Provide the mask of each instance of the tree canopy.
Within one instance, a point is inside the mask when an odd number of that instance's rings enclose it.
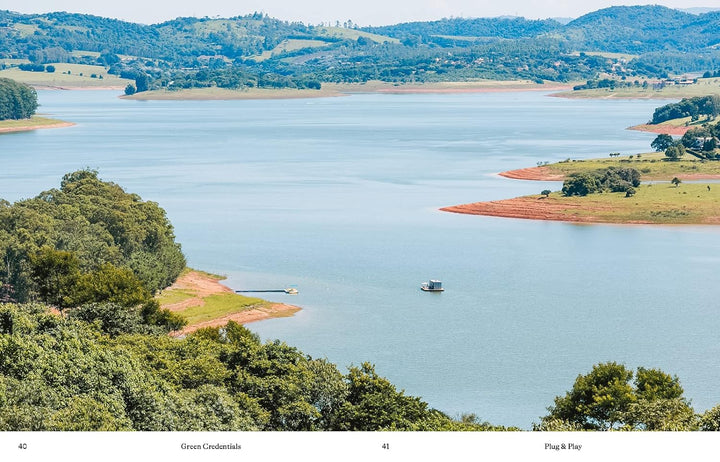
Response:
[[[64,317],[49,313],[47,307],[33,304],[0,304],[0,431],[140,431],[375,430],[478,430],[505,429],[471,421],[457,421],[431,408],[418,398],[406,395],[376,373],[372,365],[364,364],[345,375],[334,365],[323,359],[314,359],[280,341],[262,343],[255,334],[232,321],[222,328],[204,328],[184,338],[122,330],[128,326],[127,319],[116,321],[117,333],[111,336],[100,330],[98,321],[88,322],[80,316]]]
[[[0,78],[0,120],[15,119],[26,119],[31,117],[35,112],[38,105],[36,92],[32,87],[7,78]]]
[[[556,397],[553,405],[548,408],[549,414],[543,418],[540,427],[545,430],[556,429],[614,430],[698,430],[698,418],[683,395],[683,390],[676,376],[671,376],[657,369],[638,368],[635,373],[621,364],[609,362],[595,365],[590,373],[578,376],[571,390],[564,395]]]
[[[154,202],[142,200],[138,195],[128,193],[116,184],[100,180],[96,171],[80,170],[63,176],[60,189],[44,191],[36,197],[11,204],[0,201],[0,255],[4,264],[0,268],[0,284],[7,299],[23,302],[39,298],[60,308],[77,304],[77,296],[86,302],[96,286],[96,279],[114,280],[125,288],[137,285],[136,291],[145,291],[148,295],[170,285],[185,267],[185,259],[175,239],[173,228],[166,216],[165,211]],[[108,295],[93,301],[119,301]]]
[[[568,196],[585,196],[589,194],[606,191],[615,192],[625,192],[640,185],[640,179],[641,175],[639,171],[633,168],[625,168],[609,167],[609,168],[588,173],[572,174],[564,182],[562,190],[563,195]]]

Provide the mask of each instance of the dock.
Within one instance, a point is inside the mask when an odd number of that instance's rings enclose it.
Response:
[[[279,289],[257,290],[235,290],[235,293],[284,293],[294,295],[298,294],[298,290],[294,288],[288,288],[284,289]]]

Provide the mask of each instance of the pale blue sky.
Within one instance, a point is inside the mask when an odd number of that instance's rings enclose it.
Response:
[[[508,0],[402,0],[393,2],[385,0],[341,1],[335,0],[181,0],[169,1],[127,0],[106,2],[101,0],[3,0],[0,8],[25,13],[40,13],[52,11],[64,11],[91,14],[150,24],[160,22],[182,16],[216,16],[229,17],[261,11],[279,19],[300,21],[311,24],[350,20],[362,26],[394,24],[400,22],[431,20],[446,17],[488,17],[506,15],[515,15],[530,18],[577,17],[588,12],[614,5],[631,5],[658,4],[674,8],[704,7],[715,6],[718,0]]]

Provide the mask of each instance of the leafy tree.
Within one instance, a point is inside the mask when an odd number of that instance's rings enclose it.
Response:
[[[136,88],[133,84],[129,83],[128,83],[124,91],[125,95],[132,95],[136,93]]]
[[[390,382],[376,374],[374,367],[368,363],[363,363],[361,367],[351,367],[348,377],[348,398],[335,415],[333,429],[338,430],[371,431],[382,430],[412,430],[414,422],[421,421],[428,413],[427,404],[417,398],[406,396],[403,391],[398,392]]]
[[[38,252],[30,256],[29,262],[31,269],[31,275],[37,286],[38,294],[42,300],[56,307],[61,310],[74,304],[78,281],[80,277],[80,262],[75,254],[67,251],[60,251],[45,247]]]
[[[137,92],[141,92],[149,90],[149,84],[150,80],[147,74],[141,71],[135,78],[135,87]]]
[[[136,277],[130,269],[117,267],[106,262],[98,270],[84,274],[78,278],[76,287],[73,296],[73,305],[78,306],[88,303],[115,303],[121,306],[130,307],[141,305],[150,299],[150,294],[144,286],[140,279]]]
[[[0,78],[0,120],[13,119],[23,119],[30,118],[35,112],[38,106],[36,91],[27,85],[5,78]]]
[[[679,160],[686,152],[684,144],[675,144],[665,149],[665,155],[668,160],[675,161]]]
[[[596,365],[589,374],[578,376],[572,389],[562,397],[556,397],[554,406],[547,408],[550,412],[535,429],[550,431],[563,431],[576,429],[597,430],[610,430],[615,429],[665,431],[692,430],[699,428],[698,418],[683,395],[683,390],[676,376],[671,376],[657,369],[638,368],[632,385],[633,372],[619,364],[611,362]]]
[[[564,181],[562,192],[564,196],[585,196],[589,194],[597,192],[601,190],[601,184],[597,176],[590,174],[586,174],[574,174]]]
[[[673,145],[674,141],[671,135],[665,134],[659,134],[651,143],[651,147],[657,151],[657,152],[664,151]]]
[[[650,431],[688,431],[697,430],[699,426],[698,417],[685,399],[681,398],[666,399],[662,398],[655,399],[640,399],[636,402],[630,404],[627,410],[621,417],[625,425],[623,429]]]
[[[715,150],[717,147],[717,142],[715,138],[712,137],[707,139],[703,142],[702,150],[707,152],[711,152]]]
[[[541,195],[546,196],[544,197],[548,197],[551,193],[551,191],[546,189],[542,191],[541,190]]]
[[[92,302],[115,301],[123,305],[127,302],[113,298],[123,292],[126,298],[133,283],[128,273],[123,276],[122,271],[130,270],[149,294],[168,286],[175,280],[185,266],[185,259],[174,237],[173,229],[164,212],[156,203],[142,201],[140,197],[126,192],[116,184],[101,181],[94,170],[83,170],[64,175],[60,189],[47,190],[34,198],[21,201],[14,204],[0,203],[0,257],[4,263],[0,268],[0,287],[9,287],[3,293],[13,292],[13,300],[28,301],[42,289],[44,299],[61,307]],[[49,299],[49,280],[43,280],[53,267],[48,260],[36,259],[36,275],[32,274],[31,255],[41,255],[42,248],[71,253],[78,259],[81,276],[73,293],[78,296],[75,300]],[[110,291],[108,284],[101,290],[99,286],[106,283],[116,285],[116,295],[107,293],[101,297],[100,290]],[[136,287],[135,303],[142,304],[145,296],[139,294],[140,288]],[[57,297],[67,297],[69,292],[56,292]]]
[[[720,405],[717,405],[700,416],[700,430],[705,431],[720,431]]]
[[[677,187],[683,182],[679,179],[680,178],[675,177],[671,180],[671,183]]]
[[[554,405],[548,408],[550,412],[546,419],[557,419],[591,430],[607,430],[615,428],[621,423],[623,414],[628,410],[630,404],[637,400],[630,382],[634,373],[622,365],[614,362],[597,364],[589,374],[578,376],[572,389],[563,397],[556,397]]]

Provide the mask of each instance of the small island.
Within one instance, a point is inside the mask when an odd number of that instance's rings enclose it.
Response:
[[[657,108],[650,126],[678,127],[683,123],[683,137],[676,139],[662,129],[651,145],[656,152],[622,156],[618,153],[610,153],[607,159],[570,160],[554,163],[541,162],[535,167],[499,173],[504,177],[515,179],[564,182],[561,191],[542,190],[539,194],[497,201],[481,202],[445,207],[439,210],[448,212],[501,217],[574,222],[578,223],[720,225],[720,185],[712,182],[720,180],[720,125],[714,122],[720,111],[720,97],[708,96],[687,99]],[[641,179],[650,183],[641,184]]]

